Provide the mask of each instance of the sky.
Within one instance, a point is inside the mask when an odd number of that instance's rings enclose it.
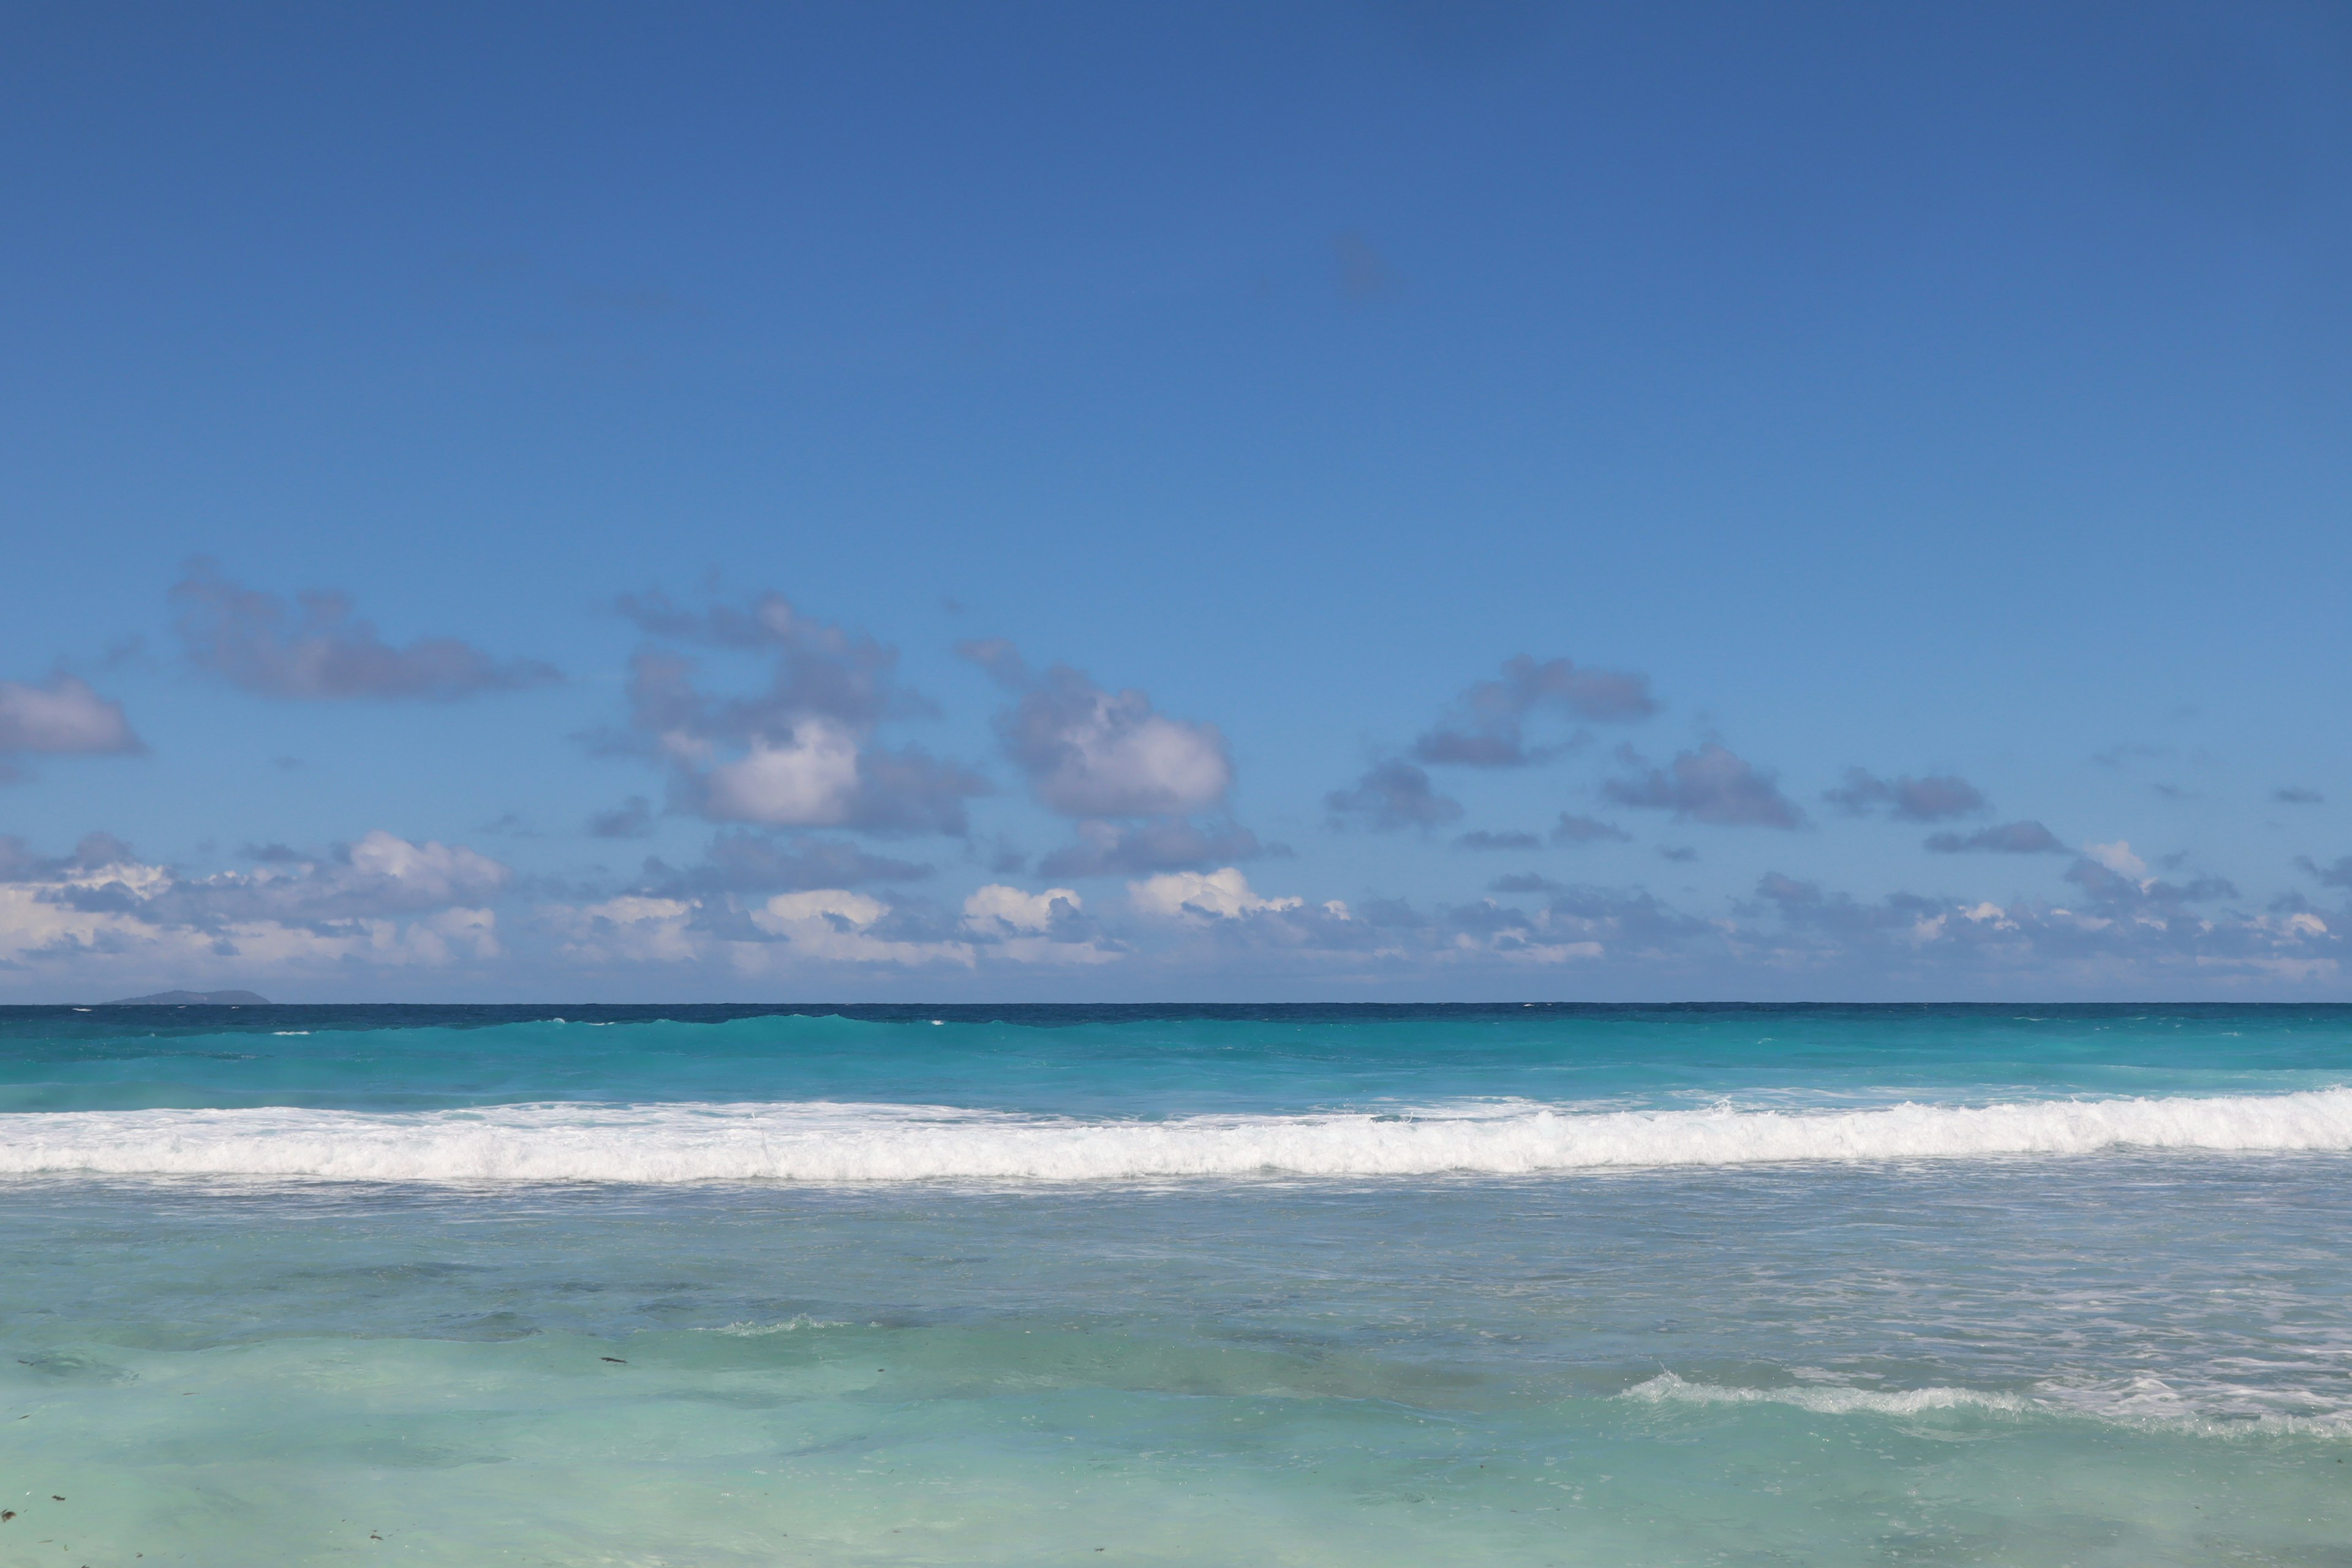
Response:
[[[167,988],[249,988],[283,1000],[2352,999],[2352,12],[2333,5],[0,5],[0,1002],[84,1002]]]

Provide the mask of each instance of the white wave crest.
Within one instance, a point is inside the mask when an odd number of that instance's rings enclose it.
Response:
[[[2184,1394],[2156,1379],[2145,1376],[2110,1384],[2042,1382],[2029,1394],[1940,1386],[1904,1390],[1876,1390],[1822,1384],[1760,1388],[1689,1382],[1668,1371],[1627,1389],[1619,1398],[1654,1405],[1776,1405],[1796,1407],[1817,1415],[1913,1417],[1939,1412],[1963,1412],[2005,1417],[2071,1417],[2127,1427],[2231,1438],[2294,1436],[2340,1440],[2352,1436],[2352,1408],[2310,1414],[2270,1408],[2259,1391],[2218,1385]],[[2293,1396],[2307,1402],[2307,1391],[2297,1390]]]
[[[1766,1389],[1690,1383],[1669,1371],[1626,1390],[1620,1397],[1649,1403],[1732,1404],[1779,1404],[1827,1415],[1869,1414],[1905,1416],[1933,1411],[1967,1409],[2021,1415],[2037,1407],[2018,1395],[1937,1386],[1895,1391],[1878,1391],[1840,1386],[1797,1386]]]
[[[1195,1177],[1520,1174],[1587,1169],[2080,1154],[2126,1149],[2189,1151],[2352,1151],[2352,1088],[2267,1096],[2114,1100],[1817,1110],[1586,1110],[1516,1102],[1390,1115],[1347,1113],[1090,1121],[923,1107],[827,1103],[597,1105],[569,1102],[391,1115],[285,1108],[17,1113],[0,1116],[0,1175],[68,1173],[415,1182],[590,1181],[660,1184],[745,1179],[855,1184],[946,1178],[1069,1182]]]
[[[719,1335],[739,1338],[757,1338],[798,1332],[806,1330],[839,1329],[850,1326],[846,1322],[816,1319],[804,1313],[784,1321],[765,1322],[751,1321],[737,1321],[708,1331]]]

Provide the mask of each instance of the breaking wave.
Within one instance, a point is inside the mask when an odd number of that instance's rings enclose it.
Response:
[[[2149,1375],[2103,1384],[2036,1384],[2031,1394],[1942,1386],[1885,1391],[1824,1384],[1763,1388],[1691,1382],[1667,1371],[1625,1390],[1620,1399],[1655,1405],[1778,1405],[1827,1415],[1871,1415],[1907,1419],[1945,1412],[2000,1417],[2075,1417],[2131,1427],[2231,1437],[2294,1435],[2339,1439],[2352,1435],[2352,1408],[2303,1414],[2269,1407],[2258,1390],[2219,1387],[2180,1391]],[[2311,1405],[2306,1390],[2292,1392],[2300,1404]]]
[[[569,1102],[394,1114],[277,1108],[20,1113],[0,1116],[0,1176],[62,1173],[435,1183],[582,1181],[650,1184],[759,1180],[852,1184],[943,1179],[1074,1182],[1259,1176],[1513,1175],[1591,1169],[2077,1155],[2118,1150],[2352,1152],[2352,1088],[2267,1096],[2061,1100],[1961,1106],[1909,1103],[1864,1110],[1603,1110],[1510,1102],[1434,1108],[1400,1115],[1346,1112],[1119,1121],[1024,1116],[944,1108],[822,1102],[614,1106]]]

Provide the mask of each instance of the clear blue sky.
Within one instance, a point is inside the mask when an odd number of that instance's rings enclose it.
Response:
[[[1325,6],[0,6],[0,998],[37,1001],[214,984],[292,997],[1254,996],[2345,996],[2352,913],[2352,12],[2336,5],[1558,6],[1483,4]]]

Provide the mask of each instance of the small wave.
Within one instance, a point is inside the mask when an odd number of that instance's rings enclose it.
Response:
[[[2221,1437],[2303,1436],[2341,1439],[2352,1436],[2352,1411],[2313,1415],[2242,1408],[2242,1397],[2221,1396],[2211,1403],[2182,1397],[2151,1378],[2138,1378],[2116,1385],[2040,1384],[2032,1395],[1939,1386],[1906,1390],[1874,1390],[1838,1385],[1786,1386],[1768,1389],[1690,1382],[1668,1371],[1626,1390],[1619,1398],[1658,1405],[1780,1405],[1821,1415],[1914,1417],[1945,1412],[1969,1412],[2007,1418],[2032,1416],[2084,1419],[2112,1426]]]
[[[814,1330],[838,1329],[851,1326],[847,1322],[817,1319],[803,1314],[791,1319],[774,1322],[740,1321],[721,1326],[708,1331],[730,1337],[745,1338],[763,1337]]]
[[[1669,1371],[1626,1390],[1621,1398],[1657,1404],[1778,1404],[1826,1415],[1869,1414],[1905,1416],[1933,1411],[1969,1409],[2011,1414],[2029,1413],[2037,1407],[2021,1396],[1940,1386],[1898,1391],[1882,1391],[1821,1385],[1762,1389],[1687,1382]]]
[[[1592,1169],[2079,1155],[2116,1150],[2352,1152],[2352,1088],[2267,1096],[2049,1101],[1971,1107],[1907,1104],[1864,1110],[1590,1110],[1514,1102],[1395,1112],[1092,1121],[929,1107],[829,1103],[601,1105],[568,1102],[390,1115],[286,1108],[13,1113],[0,1117],[0,1174],[72,1173],[413,1182],[589,1181],[635,1183],[776,1180],[848,1184],[944,1179],[1079,1182],[1201,1177],[1513,1175]]]

